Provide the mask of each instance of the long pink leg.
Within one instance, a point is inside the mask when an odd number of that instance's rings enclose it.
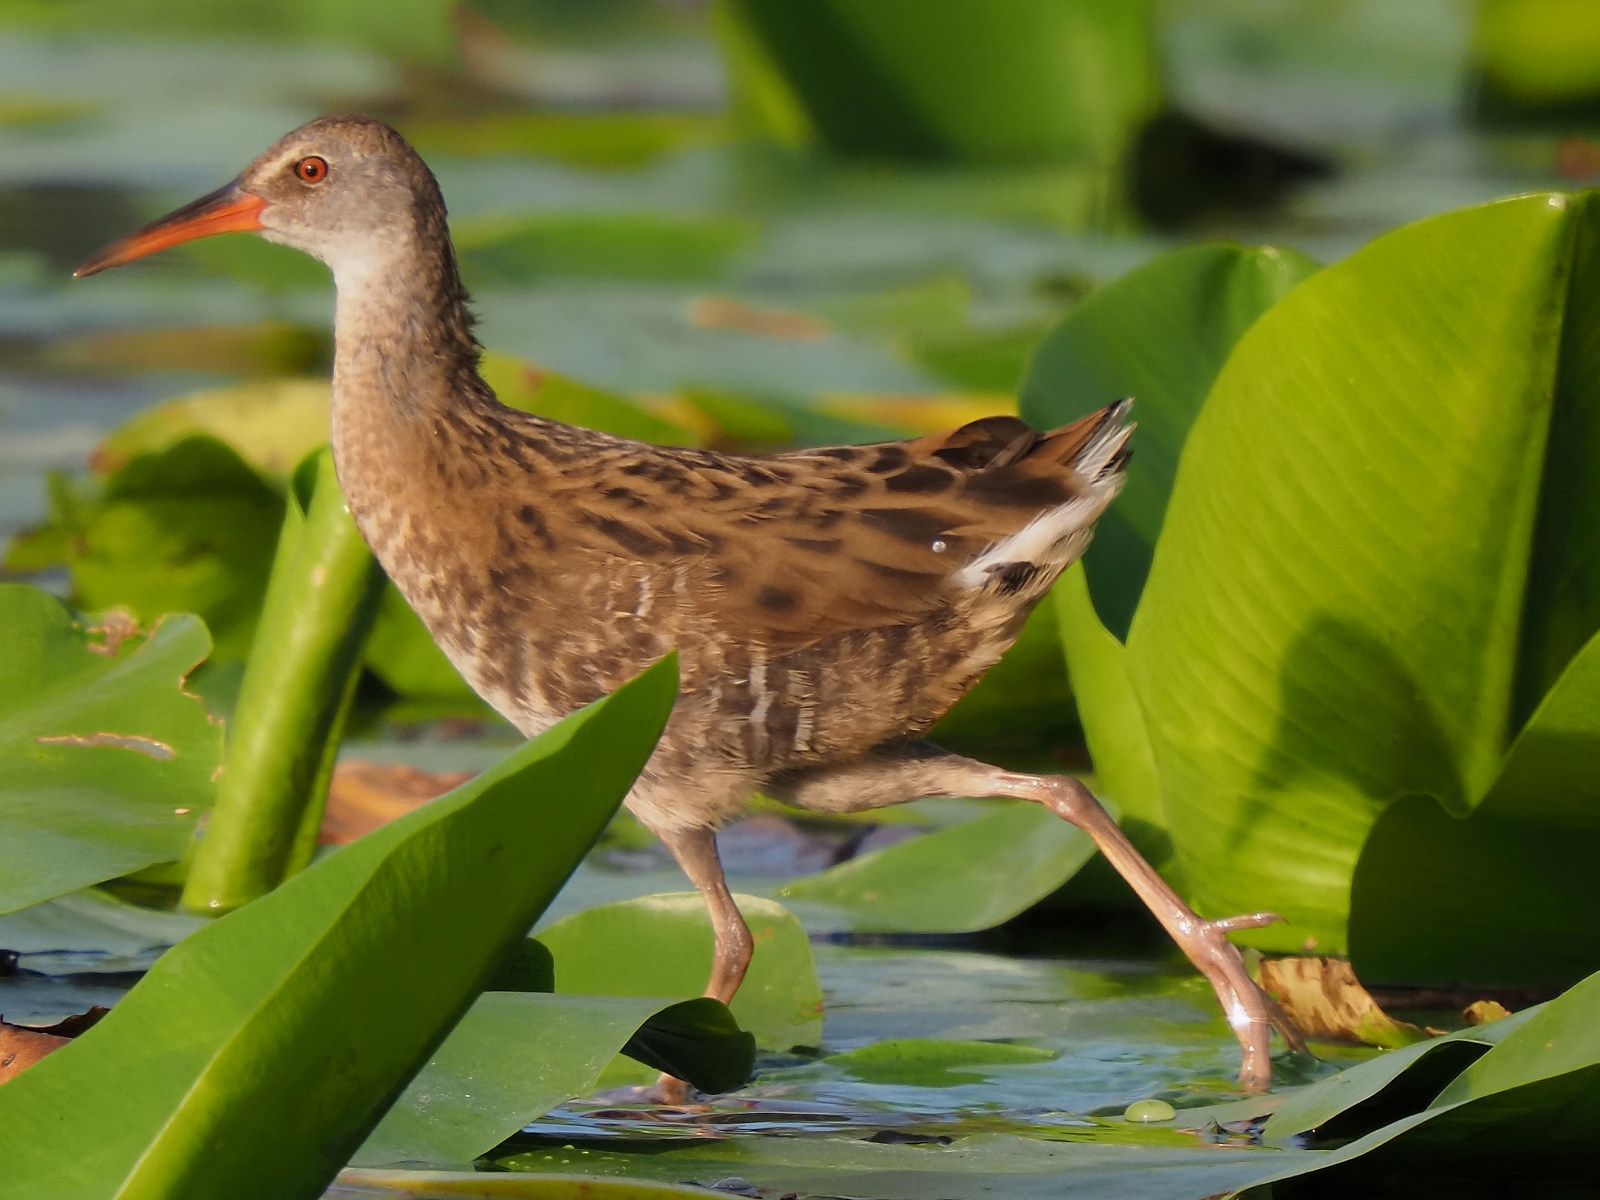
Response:
[[[1251,980],[1240,953],[1227,938],[1232,931],[1263,926],[1282,918],[1267,912],[1210,920],[1199,917],[1145,860],[1086,787],[1071,777],[1018,774],[948,753],[926,743],[911,743],[842,765],[795,773],[773,781],[768,790],[787,802],[816,811],[861,811],[931,796],[1018,798],[1039,803],[1084,831],[1138,895],[1213,988],[1242,1049],[1241,1084],[1256,1091],[1271,1083],[1270,1034],[1275,1027],[1294,1050],[1305,1050],[1304,1038],[1278,1005]]]
[[[727,1004],[731,1002],[745,976],[753,954],[753,939],[727,885],[718,854],[714,831],[708,828],[693,829],[657,833],[705,900],[712,924],[714,937],[713,968],[703,995]],[[687,1103],[690,1090],[687,1082],[662,1073],[654,1090],[663,1102],[673,1104]]]
[[[1275,1027],[1294,1050],[1306,1050],[1304,1038],[1278,1004],[1251,979],[1239,951],[1227,938],[1232,931],[1260,927],[1283,919],[1274,913],[1260,912],[1212,920],[1201,919],[1147,862],[1088,789],[1072,777],[1024,775],[996,772],[990,794],[1034,800],[1086,832],[1213,988],[1243,1051],[1239,1082],[1249,1090],[1263,1090],[1271,1085],[1270,1034]]]

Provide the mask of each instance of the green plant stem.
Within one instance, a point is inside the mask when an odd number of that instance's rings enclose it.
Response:
[[[217,801],[197,848],[181,902],[188,909],[213,913],[232,910],[268,892],[309,861],[326,796],[334,756],[384,582],[384,575],[363,541],[345,505],[327,449],[297,471],[262,612],[231,727]]]

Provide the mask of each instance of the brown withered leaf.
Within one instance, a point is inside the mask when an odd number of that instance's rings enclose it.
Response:
[[[108,1011],[105,1007],[96,1005],[83,1013],[70,1016],[50,1026],[28,1026],[9,1023],[0,1016],[0,1085],[94,1025]]]
[[[1297,1026],[1310,1038],[1357,1042],[1391,1049],[1422,1041],[1443,1031],[1423,1029],[1388,1016],[1359,981],[1346,960],[1315,957],[1290,957],[1262,960],[1259,970],[1259,984],[1280,1003]]]
[[[1498,1001],[1491,999],[1480,999],[1467,1006],[1463,1012],[1463,1021],[1469,1026],[1478,1026],[1502,1019],[1511,1015],[1511,1010]]]
[[[729,297],[712,295],[698,298],[691,304],[690,319],[695,328],[740,331],[777,339],[814,343],[826,341],[832,334],[833,328],[829,321],[812,315],[785,310],[756,308]]]
[[[318,841],[325,845],[341,845],[352,841],[465,782],[474,772],[454,772],[432,773],[404,764],[383,764],[354,760],[339,764],[334,773]]]
[[[140,624],[130,611],[120,606],[107,611],[102,617],[99,624],[90,626],[87,631],[91,638],[86,643],[86,650],[111,658],[117,657],[124,642],[143,633]],[[103,640],[97,642],[92,639],[97,636]]]

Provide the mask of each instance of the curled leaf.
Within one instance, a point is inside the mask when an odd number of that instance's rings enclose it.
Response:
[[[1260,967],[1260,985],[1279,1002],[1302,1031],[1312,1038],[1359,1042],[1394,1049],[1426,1039],[1434,1033],[1386,1015],[1365,987],[1357,979],[1349,961],[1327,958],[1295,957],[1263,960]]]

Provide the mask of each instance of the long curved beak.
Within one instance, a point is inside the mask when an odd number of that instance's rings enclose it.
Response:
[[[262,197],[243,190],[235,181],[147,225],[100,250],[75,270],[74,277],[82,278],[188,241],[221,233],[255,231],[263,228],[259,218],[268,203]]]

